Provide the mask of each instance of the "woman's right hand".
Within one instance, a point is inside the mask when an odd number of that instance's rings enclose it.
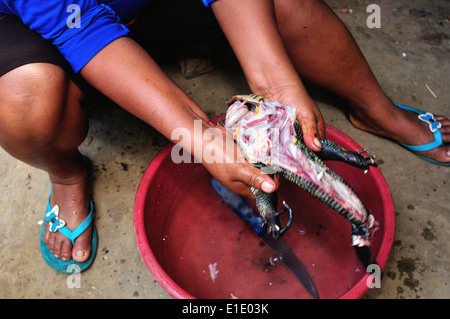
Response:
[[[203,153],[202,158],[202,163],[207,170],[223,185],[235,193],[250,198],[254,198],[253,194],[250,189],[251,186],[269,193],[273,192],[278,186],[278,178],[272,179],[269,175],[247,162],[234,141],[230,133],[223,127],[216,126],[208,129],[208,135],[213,137],[208,141],[204,141]]]

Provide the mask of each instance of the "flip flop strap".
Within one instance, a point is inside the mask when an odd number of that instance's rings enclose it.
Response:
[[[421,145],[411,145],[400,143],[399,144],[413,151],[422,152],[431,150],[443,145],[443,142],[442,135],[439,129],[438,129],[434,132],[432,132],[435,140],[429,143]],[[403,109],[414,112],[421,115],[422,114],[426,114],[427,112],[404,105],[403,105],[399,103],[393,102],[394,104],[395,105]]]
[[[395,102],[393,102],[393,104],[403,109],[414,112],[420,114],[426,113],[424,111],[408,106]]]
[[[58,231],[66,237],[71,240],[73,246],[76,239],[77,238],[88,228],[91,223],[93,219],[93,203],[91,199],[90,204],[90,212],[86,218],[76,229],[72,231],[66,226],[65,226],[58,228]],[[50,204],[50,198],[52,193],[52,189],[51,189],[49,198],[48,199],[47,212],[51,212],[52,208]]]
[[[443,143],[441,132],[438,130],[434,133],[433,133],[435,140],[432,142],[426,144],[420,145],[409,145],[401,143],[398,143],[401,145],[413,151],[423,152],[427,151],[432,150],[444,144]]]
[[[58,229],[60,233],[61,233],[66,237],[71,240],[73,246],[76,239],[77,238],[88,228],[92,221],[93,217],[93,204],[91,200],[90,205],[90,212],[86,218],[76,229],[72,231],[66,226],[64,226]]]

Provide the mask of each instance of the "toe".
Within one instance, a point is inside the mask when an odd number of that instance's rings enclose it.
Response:
[[[71,259],[72,251],[72,245],[69,239],[64,236],[58,232],[52,233],[48,231],[43,238],[44,241],[47,245],[51,253],[57,258],[62,260],[67,261]]]
[[[55,239],[51,250],[49,246],[49,248],[51,252],[52,252],[56,259],[57,258],[61,258],[62,255],[61,255],[63,251],[62,247],[64,242],[60,239],[56,238],[54,235]]]
[[[440,122],[443,126],[446,125],[450,125],[450,120],[445,116],[441,115],[437,115],[436,117],[435,115],[435,119]]]
[[[441,135],[442,135],[442,139],[444,144],[449,143],[450,143],[450,120],[447,122],[449,122],[447,126],[446,124],[448,123],[444,122],[441,122],[442,125],[440,129]]]
[[[71,241],[64,240],[62,243],[60,251],[60,258],[64,261],[68,261],[70,260],[72,256],[72,246],[70,242]]]
[[[424,152],[417,152],[417,154],[434,159],[440,162],[445,163],[450,163],[450,147],[444,146],[442,146],[437,148],[430,151]]]
[[[75,241],[75,242],[74,246],[72,250],[72,257],[75,261],[79,262],[83,262],[87,260],[89,258],[91,251],[91,232],[89,227],[82,235],[80,235]]]
[[[43,240],[46,245],[47,245],[49,250],[53,253],[54,248],[55,244],[55,238],[48,229],[48,227],[47,226],[43,236]]]
[[[441,159],[438,159],[439,161],[448,163],[449,161],[450,163],[450,147],[445,146],[441,146],[443,147],[438,148],[438,157]]]

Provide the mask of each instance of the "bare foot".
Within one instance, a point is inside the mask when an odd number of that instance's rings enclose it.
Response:
[[[78,176],[73,177],[69,180],[63,181],[51,177],[52,185],[52,195],[50,201],[51,208],[55,205],[59,205],[59,218],[65,221],[65,225],[72,231],[85,220],[90,211],[90,193],[87,169]],[[75,261],[82,262],[87,260],[91,252],[92,225],[87,228],[85,232],[76,239],[73,247],[70,239],[67,238],[58,231],[51,233],[48,228],[48,223],[42,240],[48,245],[49,250],[53,253],[56,258],[60,258],[64,261],[69,261],[72,257]]]
[[[358,128],[383,137],[389,138],[401,143],[409,145],[420,145],[432,142],[434,138],[428,127],[428,124],[418,119],[418,114],[410,111],[404,110],[390,103],[366,109],[362,108],[354,108],[350,114],[350,120],[353,125]],[[420,155],[426,157],[445,163],[450,163],[450,148],[447,146],[441,146],[432,150],[424,152],[414,152]],[[450,120],[443,116],[434,117],[442,124],[441,131],[444,144],[450,142]]]

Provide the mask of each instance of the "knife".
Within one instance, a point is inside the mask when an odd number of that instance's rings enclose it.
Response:
[[[314,299],[319,299],[318,291],[306,267],[296,256],[287,242],[283,238],[274,239],[267,231],[264,221],[260,217],[255,214],[253,210],[242,197],[232,192],[214,178],[211,178],[210,185],[223,200],[228,205],[238,214],[240,218],[244,220],[263,241],[267,245],[276,253],[282,257],[281,260],[296,277]]]

